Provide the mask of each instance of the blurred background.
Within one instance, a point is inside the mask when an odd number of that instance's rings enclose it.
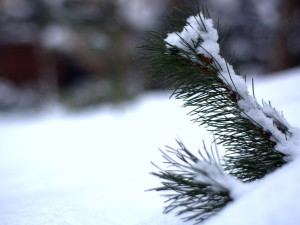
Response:
[[[142,44],[141,40],[145,30],[156,30],[165,28],[166,15],[170,14],[173,8],[188,4],[195,7],[197,1],[167,0],[0,0],[0,111],[37,110],[46,104],[58,102],[69,109],[76,110],[108,102],[118,103],[131,99],[145,91],[162,88],[160,84],[148,82],[146,76],[140,68],[140,62],[133,59],[139,56],[136,46]],[[223,45],[223,55],[228,58],[234,55],[234,65],[241,74],[264,74],[289,68],[299,66],[300,62],[300,1],[292,0],[204,0],[200,3],[207,6],[214,20],[220,19],[222,35],[227,35]]]

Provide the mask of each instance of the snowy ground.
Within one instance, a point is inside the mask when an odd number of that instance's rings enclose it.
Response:
[[[170,93],[148,93],[128,104],[117,107],[107,105],[75,114],[70,113],[58,108],[51,108],[37,115],[0,115],[0,225],[133,225],[174,225],[193,224],[190,222],[184,223],[176,216],[162,214],[165,199],[155,192],[145,192],[145,190],[159,185],[159,181],[148,173],[154,169],[150,161],[158,163],[162,161],[158,148],[162,148],[166,145],[175,146],[175,138],[179,138],[191,149],[197,150],[204,138],[210,144],[211,136],[190,121],[186,110],[181,108],[181,102],[168,99]],[[253,185],[253,191],[244,195],[240,200],[228,206],[217,216],[208,221],[206,225],[224,224],[295,225],[300,223],[300,216],[298,212],[300,207],[300,175],[294,171],[300,171],[300,161],[296,160]],[[300,69],[295,69],[266,78],[255,79],[255,89],[256,97],[272,101],[273,106],[283,111],[288,121],[294,126],[300,127],[300,89]]]

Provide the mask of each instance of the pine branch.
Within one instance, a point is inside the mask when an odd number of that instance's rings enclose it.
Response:
[[[293,136],[291,127],[277,111],[267,104],[259,105],[254,97],[249,94],[244,79],[235,73],[233,69],[219,54],[219,46],[217,42],[218,37],[217,32],[213,27],[212,22],[204,13],[191,16],[187,20],[186,25],[181,32],[171,33],[167,35],[148,31],[148,44],[140,47],[143,51],[142,58],[146,59],[145,68],[153,79],[164,79],[173,89],[173,96],[184,101],[184,107],[191,107],[190,115],[192,115],[194,121],[204,126],[216,135],[218,144],[224,145],[228,151],[225,157],[227,164],[227,169],[230,173],[244,181],[251,181],[260,178],[286,163],[287,151],[277,148],[278,144],[286,142]]]
[[[165,170],[158,167],[159,171],[151,173],[163,180],[162,182],[163,186],[151,190],[168,192],[164,195],[169,199],[165,202],[169,203],[164,212],[168,213],[174,210],[177,211],[177,215],[188,215],[183,218],[186,220],[193,220],[197,223],[206,219],[213,215],[225,206],[225,205],[233,200],[232,193],[239,184],[237,180],[225,173],[222,168],[218,155],[212,151],[209,153],[204,144],[204,151],[207,155],[203,155],[199,150],[199,158],[193,154],[184,146],[182,142],[177,141],[179,148],[175,149],[168,147],[166,151],[161,151],[167,165],[169,169]]]
[[[162,179],[162,186],[151,190],[166,191],[169,203],[165,209],[166,213],[176,210],[178,215],[186,214],[185,220],[193,219],[198,223],[210,217],[220,210],[228,203],[234,200],[244,189],[238,190],[240,185],[245,185],[236,180],[232,176],[247,182],[258,179],[280,167],[298,154],[297,150],[300,145],[300,133],[299,129],[291,127],[280,113],[268,103],[264,102],[260,105],[255,98],[253,80],[252,84],[253,96],[249,94],[245,80],[234,71],[232,67],[220,55],[220,47],[218,43],[218,34],[207,12],[200,12],[177,24],[184,24],[182,30],[168,34],[152,32],[148,32],[148,43],[140,47],[143,51],[142,58],[146,60],[144,67],[149,73],[152,79],[163,79],[171,88],[173,92],[171,96],[184,101],[183,107],[191,107],[190,114],[195,122],[205,127],[216,136],[215,142],[224,146],[227,150],[224,158],[225,162],[223,166],[226,174],[222,168],[219,158],[207,152],[205,146],[206,157],[199,152],[200,158],[190,153],[180,141],[178,150],[168,147],[167,151],[162,153],[166,163],[171,169],[164,170],[159,168],[159,172],[153,172],[152,174]]]

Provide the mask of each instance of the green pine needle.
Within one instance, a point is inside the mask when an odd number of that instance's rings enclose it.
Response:
[[[197,163],[207,163],[206,168],[211,167],[216,170],[219,176],[228,176],[222,171],[220,163],[218,159],[206,150],[205,145],[203,146],[206,153],[206,157],[199,151],[199,158],[194,155],[184,146],[182,142],[178,141],[179,148],[175,149],[168,147],[166,151],[161,151],[167,165],[169,169],[161,169],[156,166],[160,171],[151,173],[163,180],[162,182],[163,186],[161,187],[151,189],[151,190],[167,192],[165,195],[169,200],[165,201],[169,204],[165,207],[165,213],[168,213],[172,211],[177,211],[177,215],[185,215],[184,220],[193,220],[198,223],[208,218],[216,213],[228,203],[234,199],[230,196],[231,190],[222,184],[213,176],[204,169],[197,167]],[[197,175],[204,179],[197,180]]]

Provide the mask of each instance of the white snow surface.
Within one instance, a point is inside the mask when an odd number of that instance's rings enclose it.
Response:
[[[255,224],[264,225],[282,225],[286,224],[293,225],[298,225],[300,220],[299,212],[300,206],[299,196],[300,186],[300,176],[299,172],[300,166],[300,159],[298,156],[296,159],[277,171],[254,183],[247,184],[252,188],[246,189],[246,192],[239,196],[238,200],[224,208],[216,217],[212,217],[204,225],[217,225],[221,224],[230,225],[251,225]]]
[[[169,93],[147,93],[129,104],[118,106],[107,105],[77,113],[66,112],[60,107],[50,108],[36,115],[0,114],[0,225],[126,225],[191,225],[194,221],[184,222],[173,214],[162,214],[165,198],[156,192],[144,192],[147,189],[159,186],[159,180],[148,173],[155,170],[150,161],[160,165],[163,160],[158,149],[167,145],[176,147],[175,138],[180,138],[189,149],[196,152],[203,139],[210,145],[212,136],[191,122],[186,114],[188,110],[181,108],[182,102],[168,99]],[[254,225],[298,225],[300,220],[299,210],[300,206],[300,160],[297,156],[293,161],[262,179],[249,185],[243,194],[219,213],[207,221],[204,225]],[[272,105],[283,111],[287,121],[294,126],[300,126],[299,112],[300,108],[300,92],[298,87],[300,82],[300,69],[295,69],[261,79],[256,79],[256,97],[272,101]]]

